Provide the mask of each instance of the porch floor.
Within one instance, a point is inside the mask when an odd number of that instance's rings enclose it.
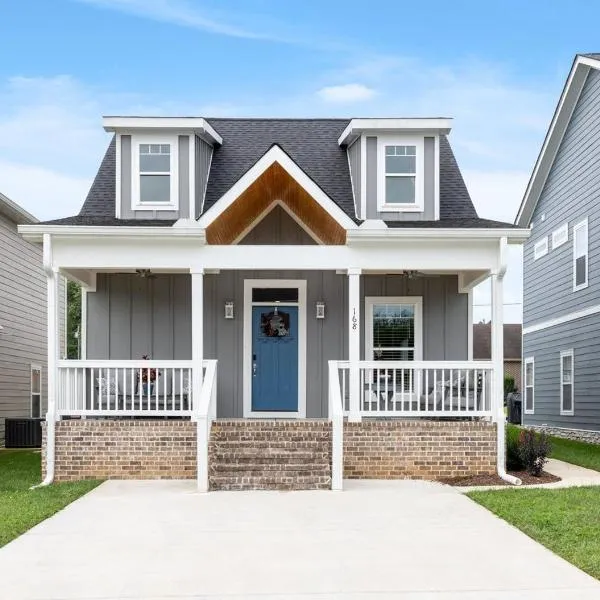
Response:
[[[393,598],[461,600],[512,599],[545,600],[590,599],[600,597],[600,583],[572,566],[453,489],[440,484],[411,481],[346,481],[344,492],[313,491],[295,492],[225,492],[197,495],[194,482],[134,481],[109,481],[0,550],[1,596],[15,600],[29,598],[43,599],[144,598],[152,600],[206,598],[303,598]]]

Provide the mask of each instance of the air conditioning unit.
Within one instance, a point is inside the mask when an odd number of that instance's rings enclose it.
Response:
[[[43,418],[5,418],[5,448],[41,448],[42,438],[42,430],[41,425]]]

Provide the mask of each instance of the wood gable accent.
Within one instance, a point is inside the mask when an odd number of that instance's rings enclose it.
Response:
[[[206,243],[217,245],[231,245],[245,232],[251,230],[253,224],[274,202],[279,201],[320,240],[326,245],[344,245],[346,241],[346,230],[284,169],[278,162],[274,162],[212,223],[206,229]]]

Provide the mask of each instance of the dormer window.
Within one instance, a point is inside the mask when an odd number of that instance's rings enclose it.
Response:
[[[177,137],[135,136],[133,147],[132,210],[177,210],[178,189],[177,180]]]
[[[386,136],[378,136],[378,210],[382,212],[395,212],[404,211],[419,212],[423,211],[424,200],[423,193],[423,138],[393,138]]]

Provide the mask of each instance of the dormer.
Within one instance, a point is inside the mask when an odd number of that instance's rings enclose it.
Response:
[[[193,117],[174,118],[134,117],[108,116],[103,119],[104,130],[115,134],[116,162],[115,217],[122,219],[145,219],[163,220],[194,219],[201,212],[214,146],[222,143],[221,137],[205,119]]]
[[[440,160],[440,139],[451,130],[451,119],[441,118],[415,118],[411,119],[395,118],[352,119],[338,140],[339,145],[347,149],[357,217],[361,219],[378,219],[386,221],[403,220],[439,220],[440,186],[439,182]]]

